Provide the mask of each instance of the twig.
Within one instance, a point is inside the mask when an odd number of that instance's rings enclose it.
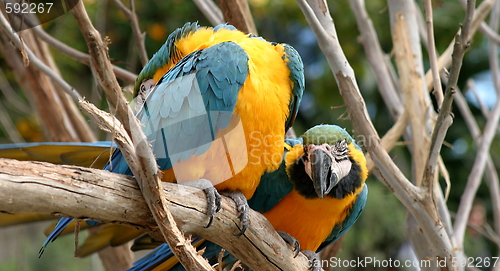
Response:
[[[387,64],[384,60],[384,54],[377,36],[377,34],[372,22],[366,10],[364,0],[349,0],[351,8],[355,15],[358,28],[362,37],[362,44],[368,60],[376,78],[379,88],[378,88],[383,98],[386,105],[394,120],[398,120],[404,109],[402,103],[391,78]]]
[[[491,29],[485,22],[481,22],[479,30],[484,35],[492,42],[496,43],[496,44],[500,45],[500,35],[499,35],[492,30]]]
[[[243,270],[243,267],[241,265],[241,261],[239,260],[237,260],[233,265],[231,269],[229,270],[231,271],[235,271],[237,267],[238,268],[239,268]]]
[[[224,20],[222,12],[219,8],[213,1],[214,0],[193,0],[194,2],[200,10],[210,22],[214,26],[225,23],[224,22]]]
[[[9,83],[3,71],[3,70],[0,69],[0,90],[4,96],[9,102],[6,106],[9,106],[9,108],[17,111],[20,113],[26,114],[30,114],[32,110],[31,109],[27,104],[22,101]]]
[[[420,36],[420,38],[422,41],[422,43],[426,49],[427,51],[428,49],[428,35],[426,29],[426,25],[422,11],[418,8],[416,8],[416,19],[418,24],[418,28]]]
[[[497,32],[493,30],[483,21],[480,24],[479,31],[488,38],[490,42],[493,42],[497,44],[500,44],[500,36]],[[459,0],[460,3],[464,9],[467,7],[467,0]]]
[[[467,227],[468,227],[476,231],[494,243],[498,247],[500,247],[500,236],[496,233],[493,230],[490,225],[486,222],[485,222],[484,226],[478,226],[472,225],[468,220],[467,223]],[[452,218],[456,218],[456,214],[455,213],[451,213]]]
[[[440,109],[443,102],[443,92],[441,84],[437,62],[437,57],[436,50],[434,42],[433,19],[432,4],[431,0],[424,0],[424,7],[426,16],[427,36],[427,45],[429,57],[429,60],[431,68],[434,87],[434,91],[432,92],[436,98],[438,110]]]
[[[452,62],[447,87],[446,87],[444,100],[435,126],[432,135],[429,156],[427,160],[426,172],[424,177],[423,184],[425,186],[430,186],[433,181],[437,163],[442,144],[447,131],[452,122],[451,111],[452,113],[453,94],[456,88],[462,64],[463,58],[467,49],[470,45],[468,36],[474,15],[475,0],[469,0],[464,21],[461,31],[459,30],[455,37],[455,43],[452,58]]]
[[[4,108],[4,104],[0,101],[0,123],[2,126],[5,133],[8,137],[10,141],[14,143],[25,142],[25,141],[18,131],[14,124],[12,123],[12,119]]]
[[[467,27],[468,31],[468,35],[469,39],[474,35],[478,28],[480,24],[486,17],[489,13],[492,7],[496,0],[485,0],[481,2],[475,11],[471,21],[470,27],[471,28]],[[441,55],[438,60],[438,70],[442,71],[450,66],[452,61],[452,54],[454,46],[455,41],[453,40],[447,48]],[[432,72],[428,71],[425,76],[425,80],[427,84],[427,88],[429,91],[432,89],[433,83],[432,76]]]
[[[36,56],[28,47],[23,47],[20,39],[18,35],[13,30],[8,22],[2,13],[0,13],[0,23],[2,27],[19,50],[24,50],[26,51],[31,63],[41,71],[49,77],[67,93],[72,96],[76,100],[81,100],[82,96],[78,92],[78,91],[71,86],[58,75],[53,72],[47,65],[40,60]]]
[[[54,48],[58,51],[86,65],[90,66],[90,55],[86,54],[74,49],[54,38],[45,32],[41,26],[36,26],[32,28],[34,33],[41,39]],[[113,71],[117,77],[121,79],[130,84],[134,84],[137,75],[134,74],[117,66],[113,65]],[[33,24],[28,20],[25,21],[30,25]]]
[[[467,183],[461,198],[454,227],[455,233],[454,237],[457,241],[458,244],[463,246],[463,242],[467,220],[471,211],[473,200],[476,194],[478,188],[485,168],[487,157],[484,153],[488,153],[500,118],[500,101],[498,98],[493,109],[489,114],[487,123],[484,129],[482,139],[477,151],[475,161],[471,171],[468,177]],[[490,71],[491,69],[494,84],[498,97],[500,97],[500,81],[497,74],[499,73],[497,47],[494,43],[490,43],[489,46],[494,48],[489,48]],[[496,26],[492,29],[498,29],[498,22],[500,15],[500,4],[496,1],[496,5],[491,15],[490,20],[490,24]]]
[[[219,253],[217,261],[217,266],[216,264],[217,270],[218,271],[223,271],[223,258],[225,253],[225,249],[223,247]]]
[[[143,66],[145,66],[149,60],[145,47],[145,33],[141,32],[135,11],[135,5],[133,0],[130,0],[130,9],[125,6],[120,0],[112,0],[118,7],[127,17],[130,21],[131,26],[135,40],[136,45],[137,47],[140,60]]]
[[[487,152],[486,171],[486,175],[488,182],[490,185],[490,191],[492,202],[493,215],[494,225],[495,231],[500,235],[500,196],[499,177],[492,159],[490,154]],[[455,94],[455,100],[460,112],[463,117],[470,132],[477,147],[480,145],[481,132],[479,126],[476,121],[465,99],[458,88]]]

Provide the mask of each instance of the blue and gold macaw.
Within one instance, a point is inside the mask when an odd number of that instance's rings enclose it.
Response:
[[[317,260],[317,253],[343,235],[355,222],[360,215],[366,203],[368,191],[365,181],[368,175],[365,158],[361,150],[350,135],[343,129],[334,125],[319,125],[310,129],[298,139],[286,140],[284,161],[278,170],[264,175],[253,197],[248,201],[251,208],[262,213],[266,217],[285,240],[291,244],[298,242],[303,253],[313,262]],[[136,262],[131,270],[184,270],[174,257],[167,244],[163,244]],[[221,248],[210,242],[199,239],[194,239],[193,243],[201,249],[205,248],[205,257],[216,261]]]
[[[137,98],[138,118],[145,126],[144,131],[151,144],[159,166],[163,172],[162,181],[182,183],[198,186],[206,191],[209,204],[209,226],[215,214],[220,208],[220,196],[214,188],[236,201],[242,225],[239,235],[243,234],[248,224],[248,205],[246,200],[252,196],[264,173],[275,171],[280,165],[283,154],[283,142],[286,130],[293,124],[304,89],[303,64],[297,52],[288,44],[270,43],[261,38],[245,34],[228,25],[220,25],[214,28],[199,26],[195,23],[187,23],[170,35],[165,43],[138,75],[134,92]],[[116,149],[105,169],[122,174],[132,174],[120,151]],[[73,219],[62,217],[42,247],[41,251],[60,234]],[[211,184],[201,183],[196,180],[208,180]]]
[[[320,125],[308,130],[300,139],[286,139],[284,161],[276,171],[264,174],[254,195],[249,201],[250,207],[264,214],[287,242],[293,244],[295,235],[306,255],[314,260],[312,251],[319,251],[338,238],[354,224],[364,207],[367,196],[367,187],[364,183],[367,176],[366,163],[362,152],[345,130],[335,125]],[[57,163],[58,157],[78,157],[77,161],[92,161],[91,157],[99,157],[110,153],[109,148],[110,142],[98,143],[32,143],[15,145],[17,150],[13,150],[11,146],[0,145],[0,157],[14,158],[19,156],[23,160],[45,160],[49,158]],[[90,235],[80,249],[80,256],[84,256],[110,245],[119,245],[144,233],[123,225],[106,224],[97,233]],[[183,270],[170,251],[168,245],[164,244],[136,263],[133,270],[145,270],[158,265],[157,270]],[[205,257],[216,259],[221,247],[197,238],[193,243],[200,248],[206,248]],[[159,245],[157,241],[151,248],[151,241],[146,236],[133,244],[136,249],[153,248]],[[286,223],[298,219],[302,223]],[[47,150],[51,150],[52,155],[46,157]],[[64,230],[73,233],[72,226]],[[332,215],[322,217],[320,212]],[[325,239],[324,232],[331,232]],[[74,164],[71,159],[64,162]],[[334,222],[333,230],[324,230],[332,227]],[[310,209],[318,211],[312,213]],[[319,220],[314,216],[321,216]],[[93,163],[86,162],[88,166]]]

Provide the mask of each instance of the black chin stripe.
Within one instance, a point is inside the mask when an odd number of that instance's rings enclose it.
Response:
[[[339,181],[339,183],[329,192],[328,196],[339,199],[343,199],[344,198],[355,191],[361,184],[361,178],[360,173],[361,169],[359,165],[350,157],[349,158],[352,165],[349,174]]]
[[[302,158],[292,165],[289,170],[290,175],[290,179],[294,185],[294,189],[301,195],[308,199],[318,198],[313,186],[313,182],[309,176],[305,171],[304,160],[307,160]],[[361,167],[349,156],[346,158],[350,160],[352,165],[349,174],[340,181],[330,192],[327,196],[334,198],[340,199],[344,198],[355,191],[361,184]]]

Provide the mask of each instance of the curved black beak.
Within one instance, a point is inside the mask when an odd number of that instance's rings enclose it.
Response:
[[[333,162],[331,156],[326,153],[321,149],[317,149],[312,152],[309,156],[309,160],[311,164],[311,169],[310,176],[312,180],[315,191],[319,198],[321,199],[327,194],[336,186],[339,181],[337,174],[332,170],[332,164]]]

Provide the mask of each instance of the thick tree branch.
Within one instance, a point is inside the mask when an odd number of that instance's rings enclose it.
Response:
[[[411,29],[408,24],[409,19],[405,18],[402,13],[397,13],[393,25],[393,40],[396,65],[400,76],[401,92],[406,110],[408,113],[412,137],[411,143],[412,159],[412,182],[418,186],[420,185],[425,168],[425,164],[428,150],[429,141],[429,137],[426,129],[422,129],[426,126],[426,118],[421,117],[427,115],[428,108],[425,101],[428,94],[422,91],[423,83],[421,73],[419,69],[420,62],[414,54],[412,43],[412,36],[410,32]]]
[[[60,215],[83,219],[90,219],[106,223],[119,223],[152,231],[156,230],[156,224],[135,180],[130,176],[116,174],[106,171],[75,166],[57,165],[40,162],[24,162],[0,158],[0,212],[15,213],[34,213]],[[274,230],[268,221],[260,214],[251,210],[249,227],[242,237],[236,237],[235,233],[239,232],[239,218],[233,201],[223,196],[222,211],[217,213],[211,227],[205,229],[207,204],[204,192],[196,188],[175,184],[163,183],[164,192],[167,196],[166,202],[180,229],[187,234],[211,240],[222,246],[254,270],[307,270],[307,264],[304,255],[294,258],[292,250]],[[30,197],[20,197],[21,193]]]

